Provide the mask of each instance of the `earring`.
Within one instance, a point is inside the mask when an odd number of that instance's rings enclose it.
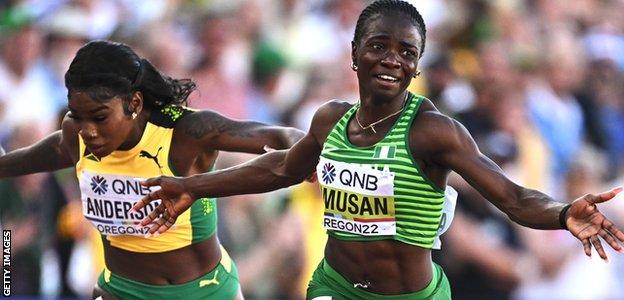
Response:
[[[414,78],[418,77],[421,73],[421,71],[419,70],[417,70],[413,77]]]
[[[131,116],[133,120],[137,118],[136,117],[139,115],[135,112],[133,112]]]
[[[358,66],[354,64],[356,63],[352,62],[351,65],[351,67],[353,71],[357,71],[358,70]]]

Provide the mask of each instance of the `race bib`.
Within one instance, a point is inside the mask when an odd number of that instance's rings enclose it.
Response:
[[[157,188],[141,186],[135,177],[92,173],[88,171],[82,171],[79,178],[82,202],[83,214],[97,229],[103,235],[127,235],[142,236],[146,234],[149,228],[147,227],[140,230],[135,227],[146,216],[160,204],[160,200],[151,202],[138,212],[133,214],[129,212],[134,203]]]
[[[325,229],[345,232],[367,236],[379,236],[396,235],[394,187],[394,173],[389,171],[381,171],[366,165],[353,164],[335,161],[322,157],[317,167],[317,173],[321,187],[325,210],[323,225]]]

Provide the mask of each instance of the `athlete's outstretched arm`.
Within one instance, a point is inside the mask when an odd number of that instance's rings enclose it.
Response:
[[[141,221],[141,226],[151,225],[150,234],[164,232],[174,224],[177,217],[191,206],[195,199],[203,197],[220,197],[238,194],[261,193],[289,186],[300,182],[313,172],[320,156],[322,145],[327,135],[346,106],[344,103],[330,102],[321,107],[315,114],[308,134],[288,150],[274,151],[265,154],[244,164],[215,172],[206,173],[184,178],[174,177],[161,177],[149,179],[141,184],[148,186],[161,186],[160,190],[153,191],[134,205],[133,210],[139,210],[150,202],[159,199],[163,201],[146,218]]]
[[[150,193],[134,205],[132,210],[137,211],[144,207],[147,203],[158,199],[162,200],[161,204],[157,207],[145,218],[141,222],[141,226],[146,226],[154,222],[149,232],[152,234],[157,232],[162,233],[174,224],[177,217],[191,206],[195,200],[204,197],[221,197],[241,194],[260,193],[274,190],[289,186],[300,182],[313,172],[321,149],[310,133],[290,149],[286,150],[278,150],[269,152],[241,165],[213,172],[200,174],[184,178],[178,177],[160,177],[149,179],[141,184],[148,186],[159,185],[161,189]]]
[[[72,166],[72,161],[68,152],[63,145],[62,134],[60,130],[51,134],[42,140],[30,146],[12,151],[4,155],[0,156],[0,178],[12,177],[41,172],[47,172],[67,168]]]
[[[624,234],[599,212],[596,204],[610,200],[623,189],[619,188],[596,195],[587,195],[573,201],[570,207],[566,209],[566,204],[554,201],[551,197],[543,193],[517,185],[507,178],[496,164],[480,153],[473,139],[463,126],[450,118],[434,112],[428,112],[424,114],[429,119],[430,129],[437,134],[430,134],[433,147],[431,151],[432,162],[457,172],[470,184],[474,187],[487,199],[504,212],[514,221],[524,226],[539,229],[561,229],[565,227],[582,242],[586,255],[591,256],[591,246],[595,247],[601,258],[607,258],[598,236],[602,237],[614,250],[621,251],[622,247],[617,241],[624,242]]]
[[[176,130],[180,130],[186,136],[205,148],[228,151],[254,153],[264,153],[264,145],[274,149],[284,149],[292,146],[306,134],[302,131],[291,127],[270,126],[259,122],[233,120],[212,111],[206,110],[194,112],[182,119],[179,126]]]

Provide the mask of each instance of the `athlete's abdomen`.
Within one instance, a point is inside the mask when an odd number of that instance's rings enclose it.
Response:
[[[107,268],[112,272],[126,278],[148,284],[158,285],[175,284],[180,284],[191,281],[208,272],[216,266],[221,258],[218,238],[214,234],[211,238],[176,250],[159,253],[140,253],[128,251],[111,246],[107,241],[104,241],[104,249]]]
[[[354,284],[367,285],[366,291],[385,295],[413,293],[421,290],[427,286],[432,278],[431,250],[393,240],[365,241],[344,241],[330,236],[325,249],[325,257],[330,266],[337,271],[350,282]]]

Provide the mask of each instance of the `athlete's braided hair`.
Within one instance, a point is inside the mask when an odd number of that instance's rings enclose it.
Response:
[[[97,101],[106,101],[118,96],[127,101],[131,99],[133,92],[139,91],[143,94],[144,106],[149,109],[158,109],[169,104],[178,104],[185,105],[188,97],[192,91],[196,88],[196,84],[190,79],[174,79],[160,73],[148,60],[139,57],[128,45],[109,41],[99,40],[87,43],[77,53],[65,75],[65,84],[69,93],[76,91],[86,92],[90,97]],[[128,108],[124,107],[129,115]]]
[[[353,40],[356,45],[358,45],[364,33],[366,23],[375,16],[384,15],[392,13],[400,13],[408,16],[411,22],[417,29],[422,38],[422,42],[419,55],[422,56],[425,46],[426,28],[422,16],[414,6],[407,2],[399,0],[378,0],[367,6],[361,13],[357,22]]]

